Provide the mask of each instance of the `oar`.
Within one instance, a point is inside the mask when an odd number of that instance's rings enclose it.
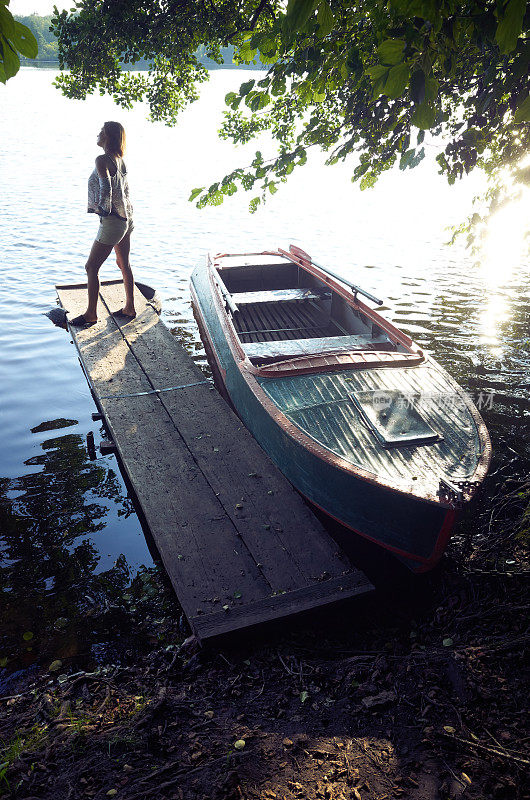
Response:
[[[375,303],[379,305],[383,305],[383,301],[342,277],[331,271],[312,259],[311,258],[311,263],[330,276],[340,281],[349,287],[353,291],[354,295],[361,294]]]
[[[231,297],[231,295],[223,281],[218,272],[217,275],[217,282],[226,304],[232,313],[233,315],[239,311],[238,307]]]
[[[306,253],[301,248],[291,245],[290,248],[291,253],[302,260],[307,260],[314,265],[330,276],[340,281],[349,287],[354,293],[354,295],[361,294],[375,303],[379,305],[383,305],[383,301],[377,298],[373,295],[347,280],[343,277],[333,272],[312,259],[313,258]]]

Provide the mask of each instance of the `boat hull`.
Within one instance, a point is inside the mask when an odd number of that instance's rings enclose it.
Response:
[[[219,308],[207,269],[200,267],[193,272],[191,284],[193,309],[218,388],[265,451],[288,479],[311,503],[354,532],[391,552],[414,572],[426,572],[434,567],[443,553],[455,521],[455,510],[442,504],[428,501],[366,479],[323,458],[306,445],[303,436],[291,436],[259,395],[259,384],[252,387],[230,343],[219,314]]]

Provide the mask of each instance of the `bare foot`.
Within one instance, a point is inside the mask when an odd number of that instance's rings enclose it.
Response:
[[[97,318],[90,318],[86,314],[82,314],[67,322],[74,327],[80,327],[93,325],[97,322]]]
[[[112,313],[115,316],[127,317],[131,319],[136,318],[136,313],[134,308],[130,309],[130,308],[126,306],[121,309]]]

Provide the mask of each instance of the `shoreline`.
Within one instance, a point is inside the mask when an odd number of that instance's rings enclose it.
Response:
[[[136,622],[141,630],[114,658],[95,665],[76,659],[41,664],[22,675],[13,675],[11,690],[0,697],[0,738],[2,742],[0,796],[43,800],[115,797],[134,800],[155,796],[161,800],[227,800],[288,798],[378,800],[435,800],[464,797],[525,800],[528,796],[524,781],[530,761],[529,740],[523,716],[527,695],[524,666],[529,642],[527,576],[523,539],[513,550],[514,565],[512,573],[496,572],[497,557],[465,557],[457,545],[439,570],[422,580],[381,584],[376,597],[341,607],[340,613],[318,611],[287,624],[273,625],[201,650],[177,620],[177,607],[165,616],[163,640],[149,632],[163,586],[152,584],[150,606],[140,607]],[[513,518],[511,535],[527,517]]]
[[[219,649],[198,651],[193,639],[156,648],[131,662],[55,677],[44,671],[8,699],[0,699],[0,737],[5,742],[0,796],[27,798],[100,798],[114,796],[130,800],[147,797],[231,800],[235,798],[415,798],[525,798],[523,779],[529,758],[521,714],[527,694],[523,678],[524,653],[530,638],[524,631],[524,580],[515,577],[467,576],[446,570],[422,615],[410,615],[410,601],[388,597],[363,608],[362,623],[318,618],[281,630],[259,632]]]

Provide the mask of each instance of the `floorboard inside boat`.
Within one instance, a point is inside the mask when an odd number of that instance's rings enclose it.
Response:
[[[342,335],[343,331],[325,314],[312,303],[308,302],[300,303],[296,302],[290,303],[285,302],[276,304],[261,303],[250,304],[240,307],[237,313],[233,317],[236,329],[243,343],[266,341],[279,341]]]

